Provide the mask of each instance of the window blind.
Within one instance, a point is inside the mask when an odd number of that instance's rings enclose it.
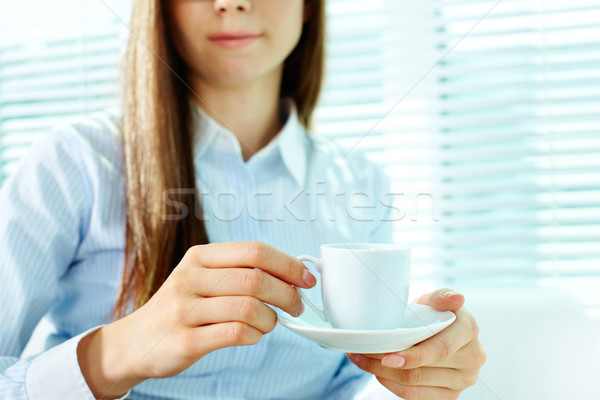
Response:
[[[330,18],[328,81],[318,114],[318,130],[335,138],[352,151],[362,151],[385,168],[392,178],[397,207],[404,212],[395,223],[395,240],[413,248],[413,264],[416,275],[431,275],[450,277],[519,275],[529,277],[597,274],[600,270],[600,48],[600,2],[587,0],[564,2],[553,0],[472,0],[376,1],[328,0],[328,11]]]
[[[126,36],[126,29],[101,2],[65,0],[59,4],[36,0],[22,3],[7,3],[0,5],[0,185],[16,166],[19,160],[34,139],[62,121],[116,105],[117,89],[116,82],[120,57]],[[115,3],[112,7],[128,16],[127,7]]]
[[[412,248],[414,275],[455,277],[515,275],[532,277],[597,274],[600,270],[600,71],[600,2],[588,0],[562,2],[555,0],[423,0],[416,2],[397,0],[327,0],[328,28],[327,78],[315,118],[315,131],[336,140],[350,152],[360,151],[382,166],[391,178],[396,208],[395,240]],[[131,2],[71,1],[57,9],[38,0],[40,21],[24,20],[25,4],[0,5],[0,184],[35,136],[44,133],[60,120],[115,104],[118,61],[128,32],[114,13],[127,22]],[[55,29],[47,27],[51,20],[57,21]]]

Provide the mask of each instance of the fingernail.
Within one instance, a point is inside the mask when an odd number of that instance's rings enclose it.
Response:
[[[383,366],[388,367],[395,368],[399,368],[403,367],[406,363],[406,359],[403,357],[399,355],[388,355],[383,358],[381,362]]]
[[[452,290],[448,290],[443,292],[439,295],[441,296],[439,297],[448,298],[453,295],[458,294],[454,291]]]
[[[311,287],[315,285],[316,283],[316,279],[312,273],[307,269],[304,269],[303,274],[303,280],[305,284],[309,287]]]
[[[297,315],[297,317],[301,316],[304,312],[305,311],[305,307],[303,303],[301,302],[299,311]]]

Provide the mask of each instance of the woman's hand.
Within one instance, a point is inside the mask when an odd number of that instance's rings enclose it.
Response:
[[[380,383],[395,394],[407,400],[456,400],[463,390],[477,382],[479,370],[486,360],[486,353],[478,338],[478,327],[473,316],[462,307],[464,300],[463,296],[447,289],[442,289],[435,292],[421,296],[416,303],[429,305],[438,311],[453,311],[457,317],[451,325],[439,333],[404,351],[386,354],[347,354],[350,360],[360,368],[375,375]]]
[[[292,285],[307,288],[314,286],[317,281],[301,261],[262,242],[231,242],[196,246],[189,249],[182,260],[155,294],[146,304],[127,316],[110,324],[83,338],[78,351],[80,364],[87,382],[97,398],[117,397],[145,379],[170,377],[183,371],[212,351],[231,346],[253,345],[260,341],[263,335],[273,330],[277,322],[276,312],[264,303],[276,306],[293,315],[300,315],[304,309],[298,292]]]

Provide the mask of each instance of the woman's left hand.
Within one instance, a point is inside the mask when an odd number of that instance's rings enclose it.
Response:
[[[441,289],[422,296],[414,302],[421,304],[427,304],[438,311],[453,311],[457,317],[451,325],[437,334],[406,350],[394,353],[380,354],[347,354],[348,358],[361,369],[375,375],[380,383],[395,394],[407,400],[423,400],[427,399],[446,400],[456,400],[462,391],[477,382],[479,371],[486,360],[486,353],[478,338],[478,327],[474,318],[463,306],[465,297],[448,289]]]

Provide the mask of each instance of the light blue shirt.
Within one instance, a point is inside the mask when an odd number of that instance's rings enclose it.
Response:
[[[115,303],[124,261],[125,213],[124,164],[117,113],[107,111],[59,126],[35,142],[15,173],[7,180],[0,192],[0,381],[0,399],[43,399],[78,400],[94,398],[83,377],[77,361],[76,348],[80,338],[112,321],[106,318]],[[377,167],[355,151],[344,157],[344,150],[329,140],[306,132],[300,124],[294,105],[288,102],[289,116],[281,132],[267,145],[244,163],[236,136],[194,107],[194,156],[198,195],[201,199],[207,231],[211,242],[261,240],[295,256],[302,254],[319,255],[320,244],[335,242],[392,242],[391,221],[383,222],[392,212],[382,196],[389,189],[389,181]],[[348,361],[345,354],[326,350],[279,325],[256,345],[225,348],[209,354],[178,375],[163,379],[149,379],[133,388],[127,396],[131,399],[350,399],[372,378]],[[19,357],[42,316],[47,316],[56,330],[47,338],[43,353],[23,359]],[[319,285],[308,292],[314,301],[321,302]],[[312,265],[307,266],[319,278]]]

